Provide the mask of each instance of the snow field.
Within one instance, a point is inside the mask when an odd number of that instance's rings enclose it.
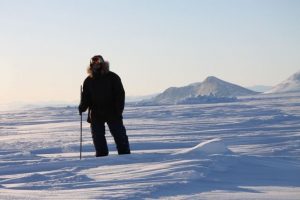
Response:
[[[132,149],[132,155],[117,156],[111,135],[107,132],[110,155],[104,158],[94,158],[94,151],[88,124],[84,122],[83,159],[79,161],[79,117],[75,107],[52,107],[21,109],[13,111],[1,111],[0,120],[0,199],[299,199],[300,193],[300,114],[300,93],[284,95],[267,95],[244,97],[241,101],[229,103],[164,106],[127,106],[124,115],[124,119]]]

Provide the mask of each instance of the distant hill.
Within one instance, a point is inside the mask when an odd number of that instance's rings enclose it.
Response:
[[[155,97],[147,101],[144,101],[144,103],[162,104],[177,104],[191,102],[195,103],[198,102],[218,102],[218,100],[225,101],[230,101],[236,98],[233,97],[241,96],[257,94],[258,93],[253,91],[231,83],[224,81],[213,76],[211,76],[206,78],[203,82],[199,82],[195,83],[182,87],[171,87],[167,89],[163,92]]]
[[[286,80],[277,85],[270,90],[265,93],[277,93],[294,92],[300,92],[300,71],[291,76]]]
[[[255,85],[255,86],[248,87],[246,88],[256,92],[262,92],[260,93],[266,92],[272,89],[274,87],[272,86],[259,85]]]
[[[126,102],[130,103],[131,102],[136,102],[138,101],[150,99],[156,96],[158,94],[150,94],[152,95],[137,96],[126,96],[126,99],[125,97]]]

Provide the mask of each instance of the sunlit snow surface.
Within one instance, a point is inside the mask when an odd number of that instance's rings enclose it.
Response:
[[[83,159],[79,161],[79,129],[80,121],[76,107],[50,107],[23,109],[12,111],[1,111],[0,118],[0,199],[300,199],[300,93],[291,93],[283,95],[268,95],[247,97],[237,102],[216,104],[134,107],[127,106],[124,115],[124,119],[132,149],[132,155],[117,156],[111,135],[107,132],[110,151],[110,156],[103,158],[94,158],[94,151],[88,124],[84,121],[83,138]]]

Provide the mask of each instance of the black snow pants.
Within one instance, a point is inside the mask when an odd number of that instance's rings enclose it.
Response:
[[[117,149],[119,155],[124,154],[130,154],[130,149],[129,144],[128,137],[126,133],[126,130],[123,124],[123,120],[122,119],[118,120],[110,121],[106,122],[113,137],[116,145]],[[105,122],[92,122],[91,127],[91,131],[94,145],[96,152],[96,157],[104,156],[108,156],[109,152],[105,135]]]

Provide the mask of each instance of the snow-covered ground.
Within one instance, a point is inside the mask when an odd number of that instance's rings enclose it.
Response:
[[[117,156],[111,135],[107,133],[109,141],[110,155],[104,158],[95,158],[88,124],[84,122],[83,153],[83,159],[79,161],[79,118],[76,107],[50,107],[23,109],[11,111],[1,111],[0,116],[0,199],[273,199],[300,199],[300,93],[292,93],[283,95],[267,95],[244,97],[241,101],[228,103],[188,105],[131,107],[126,107],[124,118],[132,149],[132,155]]]

